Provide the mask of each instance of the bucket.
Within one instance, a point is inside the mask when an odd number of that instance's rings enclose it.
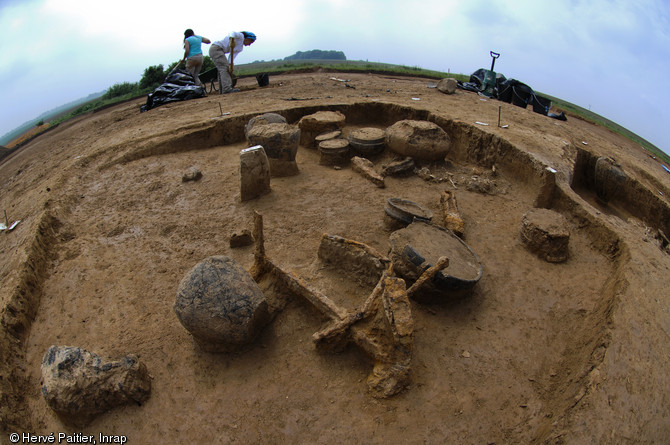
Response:
[[[532,101],[533,111],[540,114],[547,115],[551,106],[551,100],[533,93],[532,97]]]
[[[532,89],[526,85],[520,83],[513,87],[513,91],[512,104],[524,108],[528,105],[532,94]]]
[[[498,98],[499,100],[507,103],[511,103],[512,102],[513,94],[513,87],[508,83],[504,83],[506,84],[502,84],[499,88],[498,94]]]
[[[258,84],[260,87],[264,87],[269,85],[269,74],[267,73],[261,73],[256,75],[256,79]]]

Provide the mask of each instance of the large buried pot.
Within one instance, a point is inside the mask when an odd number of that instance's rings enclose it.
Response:
[[[440,257],[446,256],[449,260],[449,266],[441,271],[436,273],[432,279],[427,281],[422,288],[413,295],[413,299],[427,303],[438,303],[468,296],[483,274],[483,267],[477,255],[459,238],[449,230],[427,222],[416,220],[405,228],[393,232],[390,237],[391,245],[390,258],[394,265],[394,272],[408,281],[408,286],[419,278],[424,271],[435,264]]]
[[[365,127],[351,132],[348,137],[350,145],[356,154],[363,157],[373,156],[382,153],[385,148],[385,134],[383,130],[372,127]]]

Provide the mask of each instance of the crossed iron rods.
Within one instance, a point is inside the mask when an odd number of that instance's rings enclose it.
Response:
[[[390,397],[400,392],[408,386],[410,381],[410,365],[412,354],[414,325],[409,302],[409,297],[419,290],[426,281],[432,278],[434,274],[448,266],[449,260],[445,257],[440,258],[435,265],[427,269],[408,290],[403,279],[393,276],[393,263],[387,259],[383,259],[387,266],[373,290],[361,307],[353,311],[348,311],[338,306],[329,298],[311,286],[299,277],[276,264],[265,254],[263,230],[263,219],[260,213],[254,211],[254,226],[253,235],[255,240],[254,263],[250,272],[257,283],[264,274],[270,274],[291,292],[307,301],[332,321],[327,327],[312,335],[312,339],[318,350],[326,352],[337,352],[343,350],[351,341],[376,360],[373,369],[366,382],[373,396],[380,398]],[[351,242],[358,245],[366,246],[360,243]]]

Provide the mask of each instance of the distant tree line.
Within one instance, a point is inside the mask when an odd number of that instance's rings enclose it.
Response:
[[[283,60],[347,60],[345,54],[341,51],[329,50],[325,50],[313,49],[315,50],[303,51],[299,51],[292,55],[284,58]]]

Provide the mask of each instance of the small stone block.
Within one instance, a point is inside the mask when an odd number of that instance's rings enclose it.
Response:
[[[569,226],[566,218],[558,212],[547,209],[534,209],[523,215],[521,230],[521,238],[528,249],[547,261],[554,263],[563,262],[567,260],[568,256],[568,246],[570,234]]]

